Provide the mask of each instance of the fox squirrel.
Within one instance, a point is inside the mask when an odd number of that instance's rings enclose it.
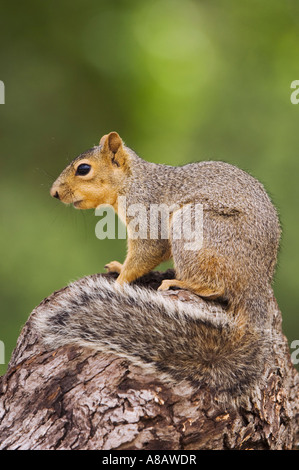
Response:
[[[79,209],[95,208],[102,203],[111,205],[128,226],[128,254],[123,264],[113,261],[106,266],[108,271],[119,273],[116,282],[105,278],[91,279],[82,284],[75,281],[52,308],[39,315],[35,322],[47,345],[54,348],[64,344],[75,343],[105,351],[111,351],[136,363],[152,367],[166,378],[175,382],[187,381],[197,388],[206,383],[214,393],[237,398],[249,393],[261,377],[265,362],[269,357],[271,338],[269,303],[272,293],[271,285],[276,263],[280,236],[280,226],[277,213],[261,183],[245,172],[229,164],[218,161],[204,161],[176,167],[146,162],[127,147],[115,131],[103,136],[99,144],[78,156],[66,167],[50,189],[52,196]],[[177,278],[163,281],[159,289],[180,288],[188,289],[204,299],[220,301],[225,310],[216,315],[211,315],[195,306],[167,299],[158,292],[129,284],[172,256]],[[145,237],[134,237],[130,216],[117,206],[119,196],[125,197],[126,208],[142,202],[148,221],[152,204],[176,207],[170,214],[169,238],[158,236],[152,240],[148,226]],[[190,205],[199,204],[203,211],[203,236],[201,246],[196,250],[186,249],[186,239],[173,236],[175,216]]]

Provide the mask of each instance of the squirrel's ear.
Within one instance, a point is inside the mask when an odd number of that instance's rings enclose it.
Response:
[[[122,140],[118,134],[117,132],[111,132],[108,134],[103,136],[100,141],[100,145],[103,145],[104,150],[113,152],[115,155],[119,149],[122,145]]]
[[[123,142],[117,132],[110,132],[109,134],[105,135],[101,138],[100,143],[103,147],[102,153],[106,154],[113,164],[119,167],[125,167],[127,162],[127,154],[123,147]]]

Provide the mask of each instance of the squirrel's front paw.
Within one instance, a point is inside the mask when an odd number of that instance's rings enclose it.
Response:
[[[122,268],[122,264],[116,261],[113,261],[105,265],[105,270],[106,268],[107,272],[115,272],[119,274],[120,273]]]

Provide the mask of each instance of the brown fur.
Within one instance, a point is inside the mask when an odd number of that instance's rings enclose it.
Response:
[[[185,250],[185,239],[175,239],[171,230],[169,239],[158,238],[154,240],[150,238],[149,227],[146,239],[133,239],[130,226],[130,216],[124,220],[128,228],[128,254],[123,264],[116,261],[107,264],[107,270],[119,273],[117,283],[121,285],[131,282],[148,272],[163,261],[173,257],[176,273],[176,280],[164,280],[159,289],[174,287],[189,289],[206,299],[217,299],[226,303],[228,316],[238,320],[226,349],[222,344],[223,354],[229,349],[231,355],[236,343],[236,356],[240,339],[247,332],[246,341],[250,341],[257,356],[257,365],[262,363],[257,344],[269,324],[269,313],[267,307],[276,262],[280,236],[280,226],[276,211],[262,185],[246,172],[226,163],[209,161],[174,167],[146,162],[125,146],[117,133],[113,132],[102,137],[100,145],[89,150],[78,157],[63,171],[52,187],[51,194],[65,203],[72,203],[79,209],[94,208],[103,203],[112,205],[122,219],[124,215],[117,205],[117,196],[125,196],[127,205],[142,203],[149,219],[151,204],[175,205],[177,212],[186,204],[203,204],[203,245],[199,251]],[[91,165],[91,172],[84,176],[76,175],[76,169],[82,162]],[[207,346],[212,358],[214,339]],[[240,358],[236,358],[236,367],[240,367]],[[232,370],[230,374],[235,375],[237,370]],[[186,364],[185,368],[194,367]],[[175,354],[181,355],[178,349]],[[230,357],[230,368],[233,362]]]

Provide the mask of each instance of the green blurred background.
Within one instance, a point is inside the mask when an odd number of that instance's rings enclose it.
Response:
[[[113,130],[118,131],[126,143],[145,159],[166,164],[180,165],[195,160],[212,159],[228,161],[248,171],[264,183],[279,210],[283,228],[283,237],[274,289],[283,315],[283,328],[290,342],[299,338],[299,320],[297,309],[299,298],[298,267],[298,238],[299,106],[291,103],[291,82],[299,78],[299,0],[198,0],[120,1],[113,0],[0,1],[0,78],[5,84],[5,105],[0,105],[1,209],[1,299],[0,338],[5,344],[5,365],[0,366],[0,373],[4,372],[20,331],[30,312],[45,297],[78,277],[105,270],[103,265],[113,259],[124,260],[125,240],[98,240],[95,236],[96,218],[93,211],[77,211],[49,197],[49,186],[70,160],[83,151],[97,144],[102,135]]]

